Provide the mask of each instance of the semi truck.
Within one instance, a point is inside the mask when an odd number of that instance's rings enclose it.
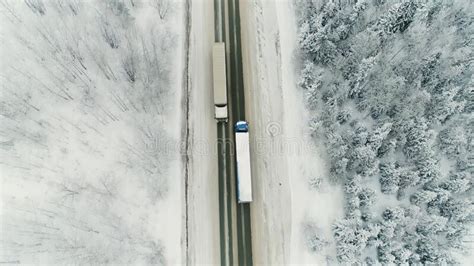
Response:
[[[218,43],[214,43],[213,48],[213,83],[214,95],[215,115],[215,119],[220,120],[227,120],[228,115],[227,106],[227,90],[226,67],[226,57],[225,44],[222,42]]]
[[[252,181],[251,176],[250,157],[250,153],[249,130],[248,123],[245,121],[238,121],[235,125],[235,136],[237,175],[237,185],[238,203],[247,203],[252,202]]]

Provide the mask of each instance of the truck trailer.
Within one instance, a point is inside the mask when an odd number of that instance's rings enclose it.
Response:
[[[225,45],[222,41],[221,43],[215,43],[213,46],[213,83],[214,95],[215,115],[216,120],[227,120],[228,115],[227,108],[227,91],[226,68],[226,56]]]
[[[238,203],[247,203],[252,202],[252,181],[251,177],[250,156],[250,151],[249,132],[248,123],[245,121],[238,121],[235,125],[235,136],[237,175],[237,185]]]

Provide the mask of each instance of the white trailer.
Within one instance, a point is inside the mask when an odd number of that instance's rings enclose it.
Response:
[[[236,153],[237,176],[238,203],[245,203],[252,202],[252,181],[251,177],[250,156],[250,144],[249,140],[248,123],[244,121],[238,121],[235,126]]]
[[[218,43],[214,43],[213,48],[213,84],[214,94],[215,114],[215,118],[219,120],[226,120],[228,116],[227,107],[227,96],[226,63],[226,59],[225,44],[222,42]]]

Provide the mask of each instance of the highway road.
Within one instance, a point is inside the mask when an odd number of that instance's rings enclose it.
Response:
[[[237,204],[236,187],[236,175],[234,135],[233,125],[238,121],[245,120],[245,110],[243,78],[240,27],[239,0],[214,0],[215,42],[226,42],[227,66],[227,80],[229,117],[228,121],[218,121],[217,132],[218,141],[219,217],[221,265],[252,265],[251,221],[250,216],[250,203]]]
[[[233,253],[232,212],[232,186],[230,176],[229,178],[230,169],[228,168],[230,159],[229,152],[231,147],[227,144],[228,134],[228,121],[224,120],[217,120],[217,127],[218,163],[218,175],[219,225],[220,257],[221,265],[232,265],[234,257]],[[214,0],[214,36],[215,42],[225,42],[225,4],[223,0]]]
[[[229,0],[228,5],[229,37],[230,58],[229,63],[231,71],[230,72],[230,102],[232,119],[229,121],[232,121],[231,125],[238,121],[245,120],[245,108],[244,85],[243,81],[242,58],[241,36],[240,25],[240,19],[239,0]],[[251,203],[242,203],[237,205],[237,211],[236,215],[237,221],[237,232],[238,254],[238,259],[239,265],[252,265],[252,252],[250,206]],[[233,164],[234,184],[236,184],[235,180],[236,172],[235,164]],[[235,134],[231,134],[233,138]]]

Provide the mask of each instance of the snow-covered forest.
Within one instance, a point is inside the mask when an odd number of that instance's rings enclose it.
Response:
[[[309,263],[320,265],[423,265],[463,264],[474,243],[473,114],[474,2],[466,0],[257,0],[240,2],[246,116],[252,129],[250,136],[268,147],[295,140],[303,147],[294,154],[259,153],[257,143],[251,150],[254,200],[251,204],[253,258],[255,264]],[[217,156],[211,152],[216,136],[212,90],[213,1],[168,0],[0,0],[0,264],[105,265],[217,264],[220,260],[218,215]],[[199,143],[207,150],[200,154]],[[277,126],[276,135],[269,126]]]
[[[407,1],[363,0],[357,1],[298,1],[297,17],[300,71],[299,87],[304,93],[307,107],[311,113],[310,127],[313,141],[327,152],[330,182],[345,187],[345,218],[333,222],[331,239],[312,232],[304,232],[311,237],[306,243],[314,253],[322,253],[333,244],[337,254],[328,253],[327,262],[349,264],[455,264],[462,253],[472,252],[465,248],[467,241],[473,241],[470,231],[474,217],[473,158],[474,103],[473,99],[474,3],[470,1],[445,1],[441,0]]]
[[[0,100],[0,203],[0,263],[83,264],[159,264],[180,262],[181,211],[179,138],[180,134],[182,60],[184,28],[182,2],[166,0],[87,0],[1,0],[0,5],[0,41],[1,45]]]

